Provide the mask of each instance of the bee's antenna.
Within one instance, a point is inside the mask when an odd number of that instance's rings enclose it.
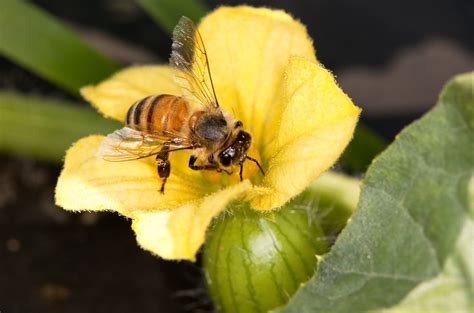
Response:
[[[247,156],[246,155],[246,159],[247,159],[256,163],[259,169],[265,177],[265,173],[259,162],[255,159],[251,157]]]

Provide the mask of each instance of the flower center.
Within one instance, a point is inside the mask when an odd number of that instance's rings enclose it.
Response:
[[[231,185],[240,182],[240,166],[235,166],[232,174],[228,175],[227,173],[214,171],[201,171],[201,173],[206,179],[214,184],[220,184],[224,186]],[[262,174],[259,169],[259,168],[255,162],[247,159],[243,165],[243,170],[242,175],[243,179],[249,179],[253,181],[257,179],[261,179]],[[252,145],[248,151],[248,156],[256,160],[262,165],[260,154],[257,149]]]

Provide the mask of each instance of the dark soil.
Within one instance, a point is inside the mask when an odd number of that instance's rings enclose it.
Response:
[[[0,312],[182,312],[195,307],[205,308],[205,291],[198,266],[187,262],[166,262],[137,247],[129,221],[115,214],[68,213],[55,206],[53,200],[54,185],[60,168],[21,158],[0,157]]]

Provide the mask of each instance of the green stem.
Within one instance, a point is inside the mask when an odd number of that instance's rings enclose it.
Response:
[[[360,182],[358,179],[332,171],[325,172],[309,186],[308,189],[315,193],[319,194],[320,198],[331,199],[336,202],[341,206],[348,210],[353,211],[355,210],[359,198],[360,190]]]

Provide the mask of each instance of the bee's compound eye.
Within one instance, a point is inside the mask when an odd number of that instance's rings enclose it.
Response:
[[[240,121],[236,121],[234,125],[235,130],[236,129],[239,128],[243,126],[243,123]]]
[[[222,165],[228,167],[226,166],[230,166],[232,159],[229,155],[225,154],[220,156],[220,161]]]
[[[235,148],[231,146],[219,154],[219,160],[222,165],[226,167],[230,166],[235,155]]]

